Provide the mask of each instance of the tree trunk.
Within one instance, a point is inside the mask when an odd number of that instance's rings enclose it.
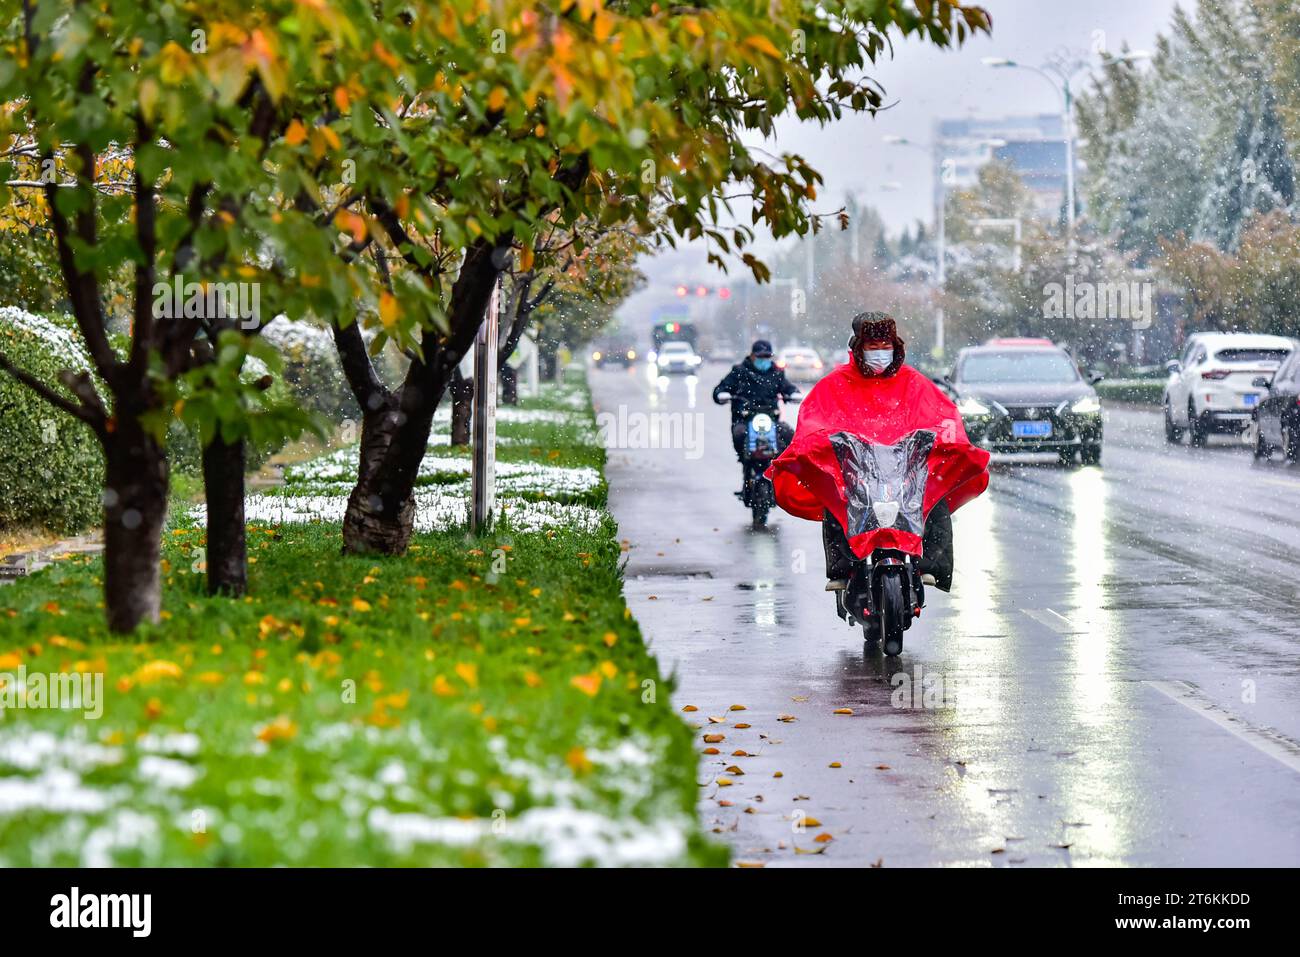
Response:
[[[453,403],[451,416],[450,443],[455,446],[469,445],[471,440],[472,418],[474,387],[474,379],[465,377],[456,369],[450,385],[450,390]]]
[[[517,371],[508,363],[503,363],[499,371],[499,375],[501,382],[501,400],[503,405],[517,406],[519,400]]]
[[[135,416],[120,419],[115,430],[104,437],[105,469],[104,514],[104,594],[108,628],[115,633],[131,633],[141,622],[157,623],[161,608],[161,536],[167,508],[168,470],[164,449],[141,428]]]
[[[450,332],[445,336],[427,329],[421,341],[423,358],[412,361],[400,390],[395,397],[395,409],[385,420],[392,423],[383,452],[363,448],[358,483],[350,495],[343,528],[344,553],[402,554],[409,544],[415,513],[414,490],[431,431],[434,414],[455,373],[456,367],[472,345],[482,323],[491,292],[501,270],[494,246],[483,240],[470,247],[451,291]]]
[[[246,449],[244,440],[226,444],[218,434],[203,451],[202,460],[207,510],[207,582],[209,595],[223,594],[233,597],[243,596],[247,589],[247,558],[245,514],[244,510]]]

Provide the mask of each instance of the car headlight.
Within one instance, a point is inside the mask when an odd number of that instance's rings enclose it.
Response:
[[[1095,396],[1084,396],[1073,403],[1071,407],[1071,411],[1076,414],[1092,414],[1100,412],[1101,406],[1099,399]]]
[[[972,397],[966,397],[961,400],[958,405],[958,410],[961,415],[966,416],[972,416],[985,415],[989,414],[991,410],[987,405]]]

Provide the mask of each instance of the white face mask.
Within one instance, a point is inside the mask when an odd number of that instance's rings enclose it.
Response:
[[[868,350],[863,353],[863,357],[866,365],[873,371],[878,373],[884,371],[892,363],[894,356],[894,349],[886,349],[884,350]]]

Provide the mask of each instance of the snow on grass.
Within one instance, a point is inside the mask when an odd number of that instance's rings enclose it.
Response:
[[[283,524],[296,523],[342,523],[351,487],[341,487],[327,494],[282,494],[272,493],[247,497],[245,505],[246,520],[251,523]],[[606,513],[588,506],[504,498],[497,502],[498,518],[519,532],[539,531],[560,526],[568,526],[587,531],[598,530]],[[464,526],[468,520],[468,485],[434,485],[419,487],[415,491],[416,512],[414,526],[417,531],[440,531]],[[206,507],[200,504],[190,511],[190,516],[196,524],[206,525]]]
[[[569,495],[586,493],[599,487],[603,480],[599,471],[590,467],[569,468],[530,462],[501,461],[496,463],[496,479],[498,492],[504,495],[533,493],[541,495]],[[350,446],[303,464],[285,469],[285,489],[288,494],[330,494],[341,491],[349,493],[356,477],[359,447]],[[420,466],[419,479],[427,483],[454,484],[471,479],[472,460],[469,456],[445,457],[425,457]]]
[[[544,864],[557,867],[670,865],[684,860],[695,823],[688,815],[665,815],[646,822],[633,809],[645,810],[649,792],[646,771],[662,759],[653,743],[643,736],[608,748],[589,747],[584,754],[602,772],[593,779],[616,786],[615,805],[624,811],[616,817],[586,809],[598,803],[588,785],[561,764],[540,765],[526,759],[511,756],[502,737],[491,740],[489,749],[502,774],[528,783],[528,792],[546,803],[530,807],[513,816],[500,809],[489,819],[436,816],[413,812],[394,812],[381,805],[372,807],[365,817],[368,829],[385,837],[398,853],[408,853],[423,844],[478,848],[490,855],[493,842],[538,847]]]

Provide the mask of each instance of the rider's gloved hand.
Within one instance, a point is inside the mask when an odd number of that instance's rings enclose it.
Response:
[[[731,399],[731,394],[723,392],[714,396],[715,403],[720,405],[728,403]]]

